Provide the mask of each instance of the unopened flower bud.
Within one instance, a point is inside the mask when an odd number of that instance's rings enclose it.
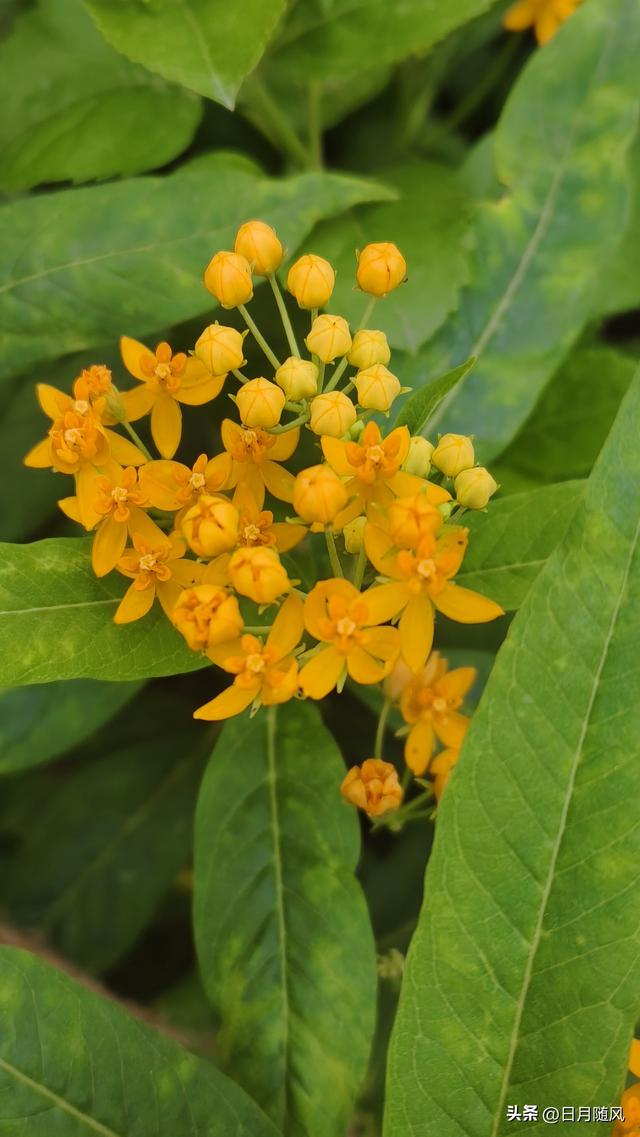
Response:
[[[350,803],[363,810],[371,817],[378,817],[399,807],[403,798],[403,791],[399,783],[396,769],[392,764],[379,759],[368,759],[360,766],[352,767],[342,782],[341,793]]]
[[[299,358],[295,356],[291,356],[279,367],[275,374],[275,379],[277,383],[284,391],[287,398],[294,401],[310,398],[317,393],[318,375],[318,368],[312,361]]]
[[[243,623],[237,599],[219,585],[201,584],[182,591],[172,614],[172,621],[184,637],[189,647],[195,651],[205,651],[214,645],[234,639],[242,633]]]
[[[275,551],[266,546],[240,547],[231,556],[228,568],[231,584],[236,591],[259,604],[269,604],[291,588],[288,576]]]
[[[223,251],[216,253],[205,270],[204,281],[206,287],[224,308],[232,308],[246,303],[253,297],[253,288],[250,264],[245,257],[233,252]]]
[[[243,424],[249,427],[260,427],[267,428],[275,426],[279,421],[286,401],[284,392],[280,387],[263,377],[259,377],[244,384],[237,393],[236,401]]]
[[[313,432],[319,435],[327,435],[340,439],[356,421],[356,410],[354,404],[344,393],[337,391],[331,391],[315,396],[310,405],[310,426]]]
[[[381,298],[394,289],[405,280],[407,268],[405,259],[398,249],[394,244],[386,242],[369,244],[358,254],[358,262],[356,274],[357,283],[362,291]]]
[[[352,342],[348,323],[343,317],[326,314],[322,314],[314,320],[309,334],[305,340],[306,347],[324,363],[331,363],[338,357],[344,356],[348,352]]]
[[[418,477],[427,478],[431,468],[431,457],[435,446],[422,436],[413,436],[410,441],[409,450],[405,459],[402,465],[402,469],[407,473]]]
[[[361,516],[347,523],[342,531],[346,552],[350,554],[359,554],[363,547],[364,543],[364,529],[367,523],[366,517]]]
[[[394,544],[400,548],[415,549],[421,538],[428,534],[434,534],[442,527],[443,519],[438,508],[429,502],[425,493],[418,493],[410,497],[398,498],[391,502],[388,508],[389,531]]]
[[[388,364],[391,354],[385,333],[378,330],[370,330],[362,329],[355,333],[348,356],[348,362],[359,370],[363,370],[377,363]]]
[[[181,522],[181,531],[191,549],[200,557],[214,557],[233,548],[237,542],[239,523],[239,514],[234,505],[225,498],[201,492],[195,504],[188,509]]]
[[[313,254],[306,254],[299,258],[290,268],[287,277],[287,289],[295,298],[302,309],[324,308],[332,294],[335,282],[335,273],[330,263],[323,258]]]
[[[457,475],[454,482],[456,497],[459,504],[471,509],[481,510],[486,508],[490,498],[498,490],[498,485],[487,469],[483,467],[474,467],[462,471]]]
[[[301,471],[296,478],[293,499],[293,505],[299,517],[308,522],[329,525],[333,522],[337,514],[346,506],[348,495],[344,484],[329,465],[320,464]]]
[[[355,379],[355,385],[357,390],[359,403],[363,408],[387,412],[402,388],[397,377],[392,373],[381,363],[376,363],[365,369],[358,372]]]
[[[242,366],[244,362],[243,343],[244,337],[247,333],[241,333],[234,328],[214,323],[205,329],[195,344],[195,355],[204,366],[214,375],[222,375]]]
[[[460,472],[473,466],[474,460],[474,450],[472,440],[467,436],[449,433],[442,436],[431,455],[431,461],[436,468],[449,477],[456,477]]]
[[[273,228],[261,220],[251,220],[240,226],[235,239],[234,250],[248,261],[255,275],[267,276],[276,272],[283,259],[283,247]]]

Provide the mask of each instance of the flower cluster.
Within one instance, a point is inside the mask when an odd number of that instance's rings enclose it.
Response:
[[[311,318],[302,355],[276,275],[285,255],[275,231],[259,220],[240,226],[233,250],[216,252],[206,269],[203,283],[224,309],[237,309],[246,330],[215,322],[205,328],[190,352],[175,351],[164,341],[153,349],[125,335],[121,342],[122,364],[137,385],[120,391],[105,365],[92,365],[74,380],[71,395],[40,384],[37,397],[52,422],[46,438],[26,456],[26,464],[72,475],[76,492],[60,501],[63,512],[93,534],[92,567],[99,578],[115,570],[130,581],[114,616],[117,624],[141,619],[157,601],[191,649],[204,655],[230,678],[227,687],[194,712],[197,719],[214,720],[299,698],[321,699],[348,681],[365,685],[391,683],[406,723],[406,767],[418,777],[429,769],[439,795],[455,760],[468,723],[458,709],[473,679],[472,668],[451,671],[432,649],[436,613],[467,624],[492,620],[503,612],[496,603],[455,583],[467,547],[468,531],[459,521],[466,508],[484,509],[497,486],[489,472],[475,464],[471,439],[447,434],[434,445],[403,426],[388,430],[381,425],[403,388],[390,367],[391,352],[384,332],[367,326],[376,301],[401,285],[407,273],[404,257],[392,243],[370,244],[357,255],[356,283],[369,299],[360,328],[352,330],[342,316],[320,311],[329,305],[335,280],[334,268],[320,256],[304,254],[288,269],[287,289]],[[205,405],[226,391],[238,414],[223,420],[217,453],[199,455],[191,466],[175,459],[182,433],[182,407]],[[378,754],[348,775],[344,795],[374,817],[398,805],[403,795],[394,769]],[[264,338],[246,307],[258,277],[266,277],[274,294],[289,352],[283,359]],[[300,586],[295,555],[303,540],[312,545],[317,578],[305,592]],[[244,374],[246,335],[252,334],[269,364],[269,377]],[[317,457],[310,467],[295,459],[303,430],[316,440]],[[146,416],[159,457],[152,456],[132,425]],[[433,757],[437,739],[444,748]]]

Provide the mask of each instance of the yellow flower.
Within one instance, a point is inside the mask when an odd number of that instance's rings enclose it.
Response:
[[[215,557],[234,548],[237,542],[239,523],[239,514],[235,506],[224,497],[204,493],[199,495],[197,502],[187,510],[181,521],[181,531],[190,548],[200,557]]]
[[[285,396],[283,390],[277,385],[262,377],[258,377],[245,383],[236,394],[236,402],[244,426],[249,427],[269,428],[275,426],[279,422],[285,403]]]
[[[636,1082],[627,1088],[622,1095],[621,1102],[624,1117],[624,1121],[616,1120],[612,1132],[612,1137],[638,1137],[640,1133],[640,1082]]]
[[[358,255],[356,278],[359,287],[362,291],[381,298],[394,289],[405,280],[407,268],[405,259],[396,246],[390,242],[368,244]]]
[[[403,798],[403,791],[399,783],[396,769],[391,763],[378,759],[368,759],[359,766],[351,767],[341,785],[341,793],[349,802],[367,813],[369,817],[377,817],[394,810],[400,806]]]
[[[314,320],[309,333],[305,340],[306,347],[323,362],[328,363],[332,362],[338,357],[344,356],[350,349],[352,342],[348,323],[343,317],[325,314],[319,316]]]
[[[361,594],[348,580],[336,578],[317,583],[305,599],[304,612],[305,626],[315,639],[326,645],[314,654],[300,671],[300,685],[305,695],[320,700],[337,685],[341,684],[348,673],[355,682],[363,684],[378,683],[389,673],[400,650],[399,634],[396,628],[377,626],[389,619],[388,606],[379,588],[372,588]]]
[[[299,258],[290,268],[287,277],[287,289],[295,298],[301,308],[310,310],[314,308],[324,308],[332,294],[335,282],[335,273],[330,263],[323,258],[313,254],[306,254]]]
[[[200,361],[183,353],[174,354],[169,344],[161,341],[153,352],[141,343],[124,335],[120,342],[122,359],[129,373],[141,383],[141,387],[121,393],[121,400],[129,421],[136,421],[151,411],[151,435],[163,458],[172,458],[180,442],[182,423],[180,403],[187,405],[201,405],[216,397],[222,386],[225,376],[212,376]]]
[[[365,546],[369,559],[383,577],[392,578],[390,583],[379,585],[391,610],[389,618],[402,612],[399,626],[403,657],[413,671],[418,671],[424,664],[432,648],[434,629],[434,607],[445,616],[462,623],[478,623],[491,621],[504,613],[498,604],[451,581],[460,567],[467,545],[468,531],[460,527],[448,527],[438,539],[430,533],[422,537],[415,552],[404,549],[397,551],[389,534],[378,526],[369,523],[365,530]]]
[[[237,544],[244,547],[273,546],[280,552],[288,552],[306,536],[307,530],[305,526],[293,523],[275,522],[272,510],[261,510],[250,489],[246,484],[240,484],[234,495],[234,502],[239,514],[239,524]]]
[[[250,301],[253,295],[253,287],[250,262],[243,256],[235,252],[221,251],[213,256],[204,273],[204,282],[207,289],[218,301],[222,307],[228,309],[243,305]]]
[[[456,476],[454,484],[456,496],[458,503],[468,508],[481,510],[486,508],[491,497],[499,487],[489,471],[482,467],[474,467],[463,471]]]
[[[134,467],[122,468],[114,464],[107,474],[97,476],[94,483],[96,496],[93,505],[94,510],[102,519],[98,525],[92,547],[92,567],[97,577],[104,576],[114,568],[124,551],[128,532],[142,531],[146,521],[143,511],[150,503],[138,481],[138,473]]]
[[[430,472],[432,455],[435,447],[425,438],[421,436],[413,436],[410,441],[409,451],[402,465],[402,469],[408,473],[420,477],[427,478]]]
[[[353,555],[359,554],[364,545],[364,528],[366,524],[366,517],[360,516],[347,523],[344,528],[342,533],[346,552]]]
[[[174,624],[183,636],[191,650],[205,652],[215,645],[232,640],[241,635],[244,626],[237,599],[223,587],[211,584],[201,583],[185,590],[179,596],[171,617]]]
[[[264,546],[244,546],[237,549],[232,555],[228,563],[228,574],[234,590],[261,605],[270,604],[285,593],[290,591],[292,586],[285,569],[281,563],[278,554],[272,548]]]
[[[455,747],[451,747],[441,750],[433,759],[431,763],[429,772],[433,779],[433,789],[437,800],[439,801],[449,780],[450,775],[459,758],[460,749]]]
[[[390,361],[391,353],[385,333],[378,330],[361,329],[355,333],[351,348],[348,354],[348,362],[359,370],[365,369],[379,363],[385,365]]]
[[[273,496],[283,501],[292,502],[295,483],[295,477],[279,464],[292,456],[299,442],[299,429],[295,428],[279,435],[272,435],[259,428],[245,428],[226,418],[221,427],[222,442],[229,457],[229,471],[225,488],[231,488],[239,484],[246,483],[261,508],[264,498],[265,486]]]
[[[310,398],[317,393],[318,371],[316,364],[309,360],[305,360],[294,356],[287,358],[275,373],[275,380],[285,393],[287,398],[296,401]]]
[[[167,616],[171,617],[181,591],[192,584],[198,582],[202,574],[202,566],[193,561],[184,559],[185,542],[175,535],[168,537],[146,516],[144,530],[137,529],[132,536],[133,547],[126,550],[117,565],[118,571],[132,579],[132,583],[122,599],[113,619],[118,624],[134,621],[144,616],[151,608],[156,594]]]
[[[312,528],[322,528],[333,523],[337,515],[346,505],[348,498],[347,492],[343,484],[330,466],[321,464],[305,469],[297,475],[294,489],[293,504],[298,516],[312,524]]]
[[[357,416],[354,404],[344,393],[335,390],[315,396],[310,405],[310,426],[312,431],[318,435],[325,435],[337,439],[342,437],[356,421]]]
[[[230,371],[240,368],[244,363],[243,341],[247,332],[241,333],[236,329],[215,323],[206,327],[195,344],[195,355],[209,372],[214,375],[226,375]]]
[[[202,493],[216,494],[225,487],[230,476],[231,460],[225,452],[209,460],[206,454],[200,454],[191,468],[181,463],[171,460],[159,460],[150,462],[143,466],[140,472],[140,483],[153,508],[171,512],[185,509],[192,505]],[[177,516],[176,525],[181,520]]]
[[[471,439],[467,436],[449,433],[444,435],[439,439],[438,444],[431,454],[431,461],[436,468],[449,477],[455,478],[460,472],[473,466],[475,458],[473,445]]]
[[[243,635],[240,639],[211,648],[209,655],[219,666],[235,677],[232,685],[194,713],[195,718],[213,721],[224,719],[241,712],[250,705],[274,705],[290,700],[298,691],[298,666],[293,654],[303,633],[302,604],[298,596],[291,596],[283,604],[274,622],[265,644],[254,635]]]
[[[534,29],[537,40],[540,45],[547,43],[556,33],[561,25],[577,10],[581,0],[518,0],[507,11],[503,19],[504,27],[512,31],[521,31],[530,27]]]
[[[429,765],[437,739],[446,747],[460,748],[470,720],[458,712],[477,675],[475,669],[470,667],[458,668],[448,672],[448,662],[441,658],[438,652],[433,652],[424,668],[412,677],[401,693],[399,706],[404,720],[411,727],[405,742],[405,758],[407,765],[416,776],[424,775]]]
[[[428,534],[436,534],[442,526],[443,522],[442,514],[430,499],[428,492],[421,491],[408,497],[398,498],[391,502],[387,509],[387,519],[388,529],[394,545],[400,548],[415,548],[422,537]]]
[[[358,372],[355,381],[359,403],[363,408],[376,410],[387,413],[401,389],[401,384],[397,377],[381,363],[376,363]]]
[[[76,399],[84,399],[93,404],[112,395],[115,390],[112,379],[112,371],[104,364],[94,364],[86,368],[84,368],[74,382],[74,392]]]
[[[273,228],[261,220],[251,220],[241,225],[237,232],[234,245],[234,252],[244,257],[249,263],[253,272],[260,276],[268,276],[276,272],[283,259],[283,247]]]

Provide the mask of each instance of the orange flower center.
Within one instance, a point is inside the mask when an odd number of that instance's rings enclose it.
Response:
[[[189,479],[189,484],[193,491],[197,493],[203,490],[206,484],[206,480],[204,474],[197,472],[193,472]]]
[[[347,655],[357,646],[361,643],[364,638],[362,627],[366,620],[367,614],[366,606],[359,600],[355,600],[348,603],[343,597],[329,596],[327,603],[327,616],[319,622],[323,640],[333,643],[340,654]]]
[[[241,428],[239,433],[235,436],[230,446],[230,453],[235,460],[241,462],[252,462],[259,464],[266,458],[269,450],[276,441],[275,437],[260,429]]]

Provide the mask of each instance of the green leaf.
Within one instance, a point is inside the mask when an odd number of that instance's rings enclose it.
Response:
[[[30,953],[0,947],[0,1005],[4,1027],[0,1041],[0,1125],[28,1137],[141,1137],[153,1133],[153,1137],[277,1137],[277,1130],[246,1095],[212,1065],[194,1057],[125,1012],[121,1007],[95,994]]]
[[[629,158],[632,188],[631,201],[631,215],[622,240],[602,276],[598,307],[598,312],[609,315],[640,308],[640,137],[637,136]]]
[[[618,408],[635,372],[636,362],[615,349],[606,346],[580,347],[571,354],[546,387],[532,414],[500,459],[505,467],[540,481],[550,482],[588,476],[617,413]]]
[[[439,328],[450,311],[456,307],[461,286],[468,281],[469,256],[466,244],[470,218],[469,201],[456,174],[446,167],[431,163],[415,163],[410,165],[382,170],[385,182],[400,193],[397,201],[366,207],[320,226],[312,236],[310,243],[313,251],[326,257],[337,269],[337,278],[330,309],[342,314],[357,327],[371,298],[355,289],[356,250],[373,241],[392,241],[402,250],[408,262],[408,282],[378,302],[368,325],[384,330],[392,347],[414,353]]]
[[[167,85],[116,53],[105,43],[79,0],[40,0],[38,6],[19,15],[9,36],[0,47],[0,64],[3,76],[3,115],[0,124],[0,189],[9,192],[26,189],[43,182],[90,180],[137,173],[164,165],[183,151],[190,143],[201,116],[200,101],[189,93]]]
[[[11,773],[48,762],[82,742],[113,717],[133,696],[139,687],[138,683],[107,683],[88,680],[41,684],[19,689],[0,691],[0,774]]]
[[[38,820],[11,861],[2,900],[12,919],[21,926],[34,927],[67,958],[95,973],[110,968],[132,945],[154,915],[158,904],[190,856],[195,802],[206,755],[210,747],[210,733],[192,720],[187,703],[150,690],[127,711],[132,721],[141,718],[146,726],[144,742],[111,744],[109,727],[90,748],[92,760],[67,774],[38,815]]]
[[[436,379],[427,386],[421,387],[402,405],[394,426],[407,425],[412,435],[422,434],[428,427],[429,421],[444,397],[456,386],[473,367],[476,361],[474,356],[464,363]]]
[[[100,580],[93,575],[90,564],[90,541],[71,538],[45,540],[22,546],[0,543],[0,685],[13,686],[64,679],[89,678],[125,681],[191,671],[205,665],[202,657],[190,651],[157,604],[147,617],[130,625],[116,626],[112,618],[128,581],[116,573]]]
[[[475,257],[471,282],[456,313],[424,355],[430,370],[444,370],[472,354],[479,357],[475,369],[441,404],[434,421],[442,429],[475,434],[483,462],[504,448],[532,409],[538,395],[592,313],[604,269],[624,230],[628,197],[627,154],[635,132],[639,102],[637,60],[640,47],[640,12],[634,0],[589,0],[543,50],[535,52],[516,83],[495,132],[496,171],[506,190],[501,200],[484,203],[477,212]]]
[[[392,6],[385,0],[305,0],[304,4],[295,5],[269,56],[269,62],[292,81],[308,81],[309,75],[325,80],[352,76],[360,71],[370,70],[373,63],[380,68],[417,53],[423,54],[452,31],[490,8],[494,0],[452,0],[445,4],[438,0],[407,0],[401,5]]]
[[[585,482],[580,481],[568,482],[509,496],[491,503],[488,513],[466,513],[463,522],[470,530],[469,548],[456,581],[493,599],[508,611],[521,607],[533,582],[562,538],[582,496]]]
[[[195,935],[203,981],[221,1024],[218,1042],[220,1062],[266,1110],[286,1137],[343,1137],[357,1091],[364,1077],[373,1029],[376,983],[372,936],[364,899],[352,874],[359,855],[358,818],[340,799],[339,786],[345,771],[338,751],[313,705],[293,703],[272,712],[261,711],[253,720],[237,719],[226,725],[206,772],[197,808],[195,850]]]
[[[443,1137],[487,1137],[523,1131],[521,1122],[506,1122],[507,1103],[535,1102],[539,1107],[616,1102],[624,1080],[631,1036],[638,1009],[640,901],[640,828],[636,807],[640,725],[636,677],[640,583],[640,451],[640,372],[624,403],[566,536],[535,582],[502,647],[441,806],[434,849],[426,877],[426,900],[410,951],[391,1052],[385,1137],[434,1132]],[[601,1133],[602,1125],[585,1123],[588,1133]]]
[[[109,0],[85,0],[86,5],[106,39],[126,55],[167,78],[233,109],[237,92],[244,78],[256,66],[284,10],[284,0],[244,0],[242,11],[222,0],[155,0],[141,5],[137,0],[120,0],[116,6]]]
[[[128,334],[141,336],[212,310],[216,303],[202,286],[202,272],[214,251],[231,245],[239,221],[257,216],[274,225],[288,248],[295,248],[318,220],[366,200],[389,197],[389,192],[373,183],[339,174],[311,173],[280,180],[268,179],[234,158],[212,156],[183,167],[166,177],[147,177],[114,184],[61,191],[16,202],[0,209],[0,242],[5,252],[3,274],[0,269],[0,373],[14,374],[37,362]]]

